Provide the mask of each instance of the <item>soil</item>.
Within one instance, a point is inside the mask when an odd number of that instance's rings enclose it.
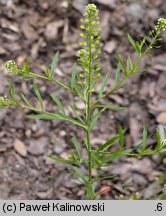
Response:
[[[55,51],[60,50],[60,59],[54,75],[59,79],[65,80],[66,75],[70,75],[72,65],[77,59],[75,54],[79,48],[80,18],[86,4],[93,2],[99,7],[102,30],[102,45],[103,49],[102,62],[104,74],[110,71],[111,77],[108,88],[114,83],[116,66],[115,49],[119,52],[124,60],[129,55],[135,58],[134,51],[126,36],[127,31],[137,40],[151,30],[159,17],[165,17],[166,11],[166,0],[96,0],[92,1],[68,0],[0,0],[0,95],[8,94],[8,78],[14,82],[17,92],[22,92],[37,106],[39,105],[32,90],[32,80],[24,81],[16,77],[11,77],[4,68],[5,61],[12,59],[20,65],[28,58],[30,62],[31,70],[42,74],[45,68],[50,66]],[[85,199],[85,190],[83,186],[70,172],[70,166],[55,162],[47,157],[47,155],[54,154],[64,158],[67,153],[71,153],[73,149],[71,139],[74,133],[82,143],[85,133],[74,126],[61,121],[30,120],[25,116],[33,112],[14,108],[1,109],[0,118],[0,199]],[[105,102],[129,107],[127,111],[105,111],[100,118],[91,137],[93,147],[97,146],[116,134],[119,127],[126,128],[125,142],[127,147],[132,147],[139,143],[142,137],[143,125],[147,124],[149,133],[154,134],[157,127],[163,140],[163,130],[166,125],[166,44],[165,36],[159,49],[153,49],[153,63],[145,73],[134,76],[128,81],[128,86],[109,97]],[[100,199],[166,199],[166,194],[163,190],[166,178],[165,168],[166,164],[166,155],[164,151],[155,156],[140,159],[132,158],[123,158],[113,161],[113,165],[103,170],[105,175],[117,175],[111,180],[103,180],[97,187],[98,191],[109,190],[102,195]],[[37,80],[44,102],[44,106],[52,112],[57,107],[51,103],[49,94],[54,93],[61,99],[69,115],[72,115],[69,106],[72,96],[62,89],[45,81]],[[152,135],[149,139],[149,144],[156,145],[156,137]],[[150,66],[150,61],[146,60],[143,65]],[[77,104],[81,109],[82,105],[78,100]],[[94,170],[93,176],[98,173]]]

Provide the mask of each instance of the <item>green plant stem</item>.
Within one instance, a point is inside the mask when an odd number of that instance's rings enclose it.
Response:
[[[59,115],[55,113],[51,113],[44,110],[40,110],[34,107],[26,106],[27,105],[22,105],[20,104],[22,107],[23,108],[34,111],[38,113],[44,114],[54,117]],[[81,124],[79,121],[77,122],[75,122],[75,124],[84,129],[87,130],[86,125]],[[67,121],[71,123],[72,123],[70,119],[64,119]]]
[[[92,25],[91,27],[92,19],[92,15],[90,11],[89,18],[89,33],[88,38],[89,54],[89,67],[88,82],[87,95],[86,112],[87,128],[86,135],[88,151],[88,178],[89,184],[91,184],[92,178],[92,156],[90,140],[90,124],[91,114],[90,99],[90,95],[91,95],[90,91],[91,83],[92,67],[92,56],[91,39],[91,31]]]
[[[32,76],[35,78],[43,79],[44,80],[48,80],[59,85],[60,86],[74,94],[76,94],[78,97],[78,93],[65,84],[51,77],[47,77],[42,75],[31,72],[28,74]],[[83,99],[81,100],[85,102],[85,99],[81,96],[79,94],[79,98]]]
[[[129,77],[127,76],[126,76],[121,80],[110,90],[104,94],[91,104],[92,108],[93,107],[99,102],[106,97],[113,93],[121,88],[125,87],[124,86],[123,84],[121,87],[121,83],[122,85],[126,80]],[[158,39],[159,34],[159,32],[152,40],[148,47],[146,49],[141,55],[142,56],[139,56],[137,61],[135,65],[136,67],[137,68],[143,58],[143,57],[147,55],[149,51],[152,47],[156,41],[157,37]]]

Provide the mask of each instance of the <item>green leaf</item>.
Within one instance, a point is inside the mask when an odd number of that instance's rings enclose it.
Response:
[[[14,86],[12,82],[12,81],[9,80],[8,83],[9,81],[9,94],[11,98],[15,100],[16,93],[15,92]]]
[[[24,95],[25,94],[21,93],[21,96],[25,104],[32,108],[34,108],[34,107]]]
[[[22,107],[22,106],[17,99],[18,97],[18,95],[17,95],[13,84],[12,81],[8,80],[9,84],[9,94],[11,98],[12,98],[14,103],[20,107]]]
[[[119,62],[118,65],[116,72],[116,76],[115,79],[117,84],[119,80],[118,81],[121,69],[121,64]]]
[[[28,114],[28,118],[33,119],[45,119],[54,120],[52,119],[64,120],[76,125],[81,127],[85,129],[86,129],[86,126],[75,120],[70,118],[70,117],[67,116],[63,114],[59,113],[54,114],[52,113],[47,113],[49,114],[42,113],[44,114],[29,115]]]
[[[143,140],[142,149],[145,150],[147,145],[147,137],[148,139],[147,132],[147,128],[148,127],[144,126],[143,131]]]
[[[125,65],[122,60],[117,51],[115,53],[116,57],[119,62],[125,73],[127,72],[126,69]]]
[[[53,155],[52,155],[47,156],[51,159],[52,159],[58,162],[67,163],[74,163],[70,160],[67,160]]]
[[[38,87],[36,83],[34,81],[33,85],[33,88],[36,95],[40,103],[41,108],[43,109],[43,101],[40,93]]]
[[[76,65],[75,63],[72,67],[72,71],[71,80],[71,89],[73,89],[75,83],[76,71],[77,73],[76,69]]]
[[[80,168],[76,167],[73,167],[73,173],[77,176],[81,178],[82,182],[85,186],[86,188],[88,186],[88,182],[84,175],[81,173]]]
[[[114,145],[117,140],[119,139],[119,135],[115,135],[117,136],[112,137],[110,140],[103,144],[99,146],[100,147],[96,150],[99,151],[103,151],[107,149],[113,145]]]
[[[119,139],[120,149],[123,149],[124,147],[124,134],[126,130],[127,129],[123,130],[122,128],[119,128]]]
[[[166,139],[166,128],[164,128],[164,139]]]
[[[25,74],[29,74],[30,72],[29,64],[29,60],[27,59],[24,64],[22,68],[22,69],[24,73]]]
[[[131,71],[133,69],[133,65],[132,61],[130,57],[128,57],[127,62],[127,70]]]
[[[55,68],[59,59],[59,51],[57,51],[53,59],[51,66],[51,72],[52,78],[55,70]]]
[[[136,45],[136,43],[129,33],[127,35],[128,39],[132,45],[135,49],[138,54],[140,53],[140,49],[138,45],[137,43]]]
[[[77,118],[78,119],[84,124],[85,124],[85,123],[81,117],[82,116],[85,118],[84,114],[80,112],[82,111],[78,110],[78,109],[74,103],[74,105],[70,104],[70,106],[73,112]]]
[[[87,198],[92,199],[94,198],[94,191],[93,187],[89,184],[87,188],[86,194]]]
[[[84,144],[85,144],[87,151],[88,149],[88,145],[86,137],[84,140]]]
[[[107,83],[110,76],[110,75],[108,72],[107,74],[104,78],[101,85],[99,92],[99,98],[102,96],[104,89]]]
[[[78,143],[78,141],[75,135],[74,137],[73,135],[72,142],[76,150],[76,152],[77,152],[79,157],[82,158],[82,153],[81,155],[80,147]]]
[[[94,179],[93,182],[99,182],[106,179],[110,179],[109,180],[116,177],[118,175],[111,175],[107,176],[100,176],[102,177],[99,176]]]
[[[51,120],[55,119],[59,119],[61,118],[50,116],[52,115],[42,114],[33,114],[26,116],[30,119],[46,119]]]
[[[121,157],[124,156],[130,156],[130,154],[131,154],[133,150],[131,149],[128,149],[124,150],[119,150],[111,152],[110,151],[110,155],[108,156],[104,156],[103,161],[105,163],[107,163],[111,161]]]
[[[160,149],[161,143],[161,138],[160,133],[158,128],[157,127],[156,131],[157,145],[157,149]]]
[[[51,94],[51,96],[53,100],[57,105],[60,111],[64,114],[65,114],[65,111],[63,106],[61,102],[58,97],[54,96],[56,95]]]
[[[117,110],[127,110],[128,108],[127,107],[123,107],[108,105],[98,105],[97,107],[101,108],[99,107],[103,108],[102,111],[105,111],[106,109]]]
[[[99,116],[99,112],[98,109],[95,109],[94,111],[90,125],[90,131],[92,131],[96,123]]]

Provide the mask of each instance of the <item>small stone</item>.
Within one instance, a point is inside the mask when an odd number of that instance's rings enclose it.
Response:
[[[20,141],[22,140],[16,139],[14,142],[14,148],[17,153],[24,157],[28,156],[27,155],[27,150],[25,145],[24,142]]]
[[[44,154],[45,150],[45,147],[49,144],[48,137],[41,137],[41,138],[34,140],[34,139],[30,141],[30,144],[28,150],[31,154],[35,155],[39,155]]]
[[[64,23],[63,20],[59,20],[59,21],[52,22],[48,24],[46,28],[44,33],[46,38],[47,38],[48,41],[51,41],[56,39],[58,34],[58,29],[63,26]]]
[[[138,186],[145,187],[147,185],[147,181],[145,177],[142,175],[135,173],[134,173],[132,179],[133,177],[134,184],[135,182]]]
[[[161,112],[157,117],[156,119],[158,123],[162,124],[166,124],[166,112]]]
[[[104,50],[105,51],[110,54],[116,49],[117,45],[116,41],[114,40],[110,41],[109,41],[105,43]]]
[[[36,192],[37,197],[41,199],[51,199],[53,195],[53,190],[51,187],[48,191],[44,192]]]

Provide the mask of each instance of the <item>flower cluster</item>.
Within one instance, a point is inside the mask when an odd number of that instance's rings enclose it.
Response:
[[[19,70],[16,64],[13,60],[10,60],[6,62],[5,65],[6,69],[8,69],[11,73],[18,74]]]
[[[6,107],[9,106],[13,106],[13,105],[17,103],[13,100],[11,100],[5,96],[2,97],[1,95],[0,100],[0,108]]]
[[[159,18],[156,26],[155,27],[156,32],[160,32],[158,33],[165,31],[166,29],[166,19],[162,18]]]
[[[85,80],[84,84],[88,81],[90,83],[95,80],[99,78],[100,76],[99,72],[101,68],[99,56],[101,52],[100,43],[101,38],[100,34],[99,34],[101,30],[99,26],[100,22],[99,21],[99,13],[96,6],[94,4],[90,4],[86,7],[84,15],[84,19],[80,19],[82,23],[80,27],[82,29],[82,33],[80,35],[83,39],[83,40],[80,44],[81,48],[77,53],[78,58],[79,56],[79,60],[81,67],[82,73],[80,74],[80,78],[84,78]],[[85,76],[84,72],[85,73],[87,74]],[[96,72],[95,76],[94,72]]]

